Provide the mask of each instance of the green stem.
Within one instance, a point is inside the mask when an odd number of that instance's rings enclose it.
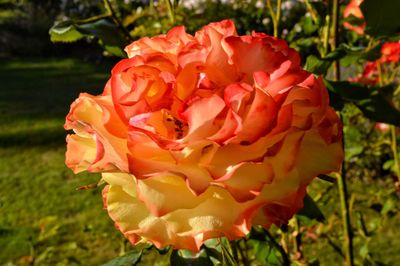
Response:
[[[86,19],[79,20],[78,19],[77,24],[83,24],[92,22],[97,21],[101,19],[108,18],[112,17],[111,16],[110,14],[101,14],[103,15],[99,15],[91,17]]]
[[[346,170],[344,160],[342,166],[341,173],[338,177],[337,182],[339,193],[341,210],[342,214],[342,219],[344,234],[344,240],[343,244],[345,252],[345,258],[347,266],[354,266],[353,237],[353,233],[351,225],[349,204],[348,199],[348,192],[346,182]],[[338,39],[339,1],[337,0],[332,0],[332,25],[328,25],[328,32],[331,31],[331,50],[334,51],[337,47],[338,43]],[[334,80],[340,80],[340,66],[339,61],[335,61],[334,67]],[[345,150],[344,137],[343,136],[343,143],[342,141],[343,151]],[[342,116],[340,116],[340,117],[343,122]]]
[[[238,247],[237,243],[233,240],[234,241],[229,241],[230,246],[233,254],[232,253],[234,260],[235,258],[235,261],[239,263],[238,251]]]
[[[282,0],[277,0],[277,2],[276,13],[273,9],[271,2],[271,0],[267,0],[267,6],[269,10],[273,24],[273,35],[274,37],[278,37],[279,35],[279,25],[281,17],[281,4]]]
[[[327,53],[328,55],[329,49],[329,43],[330,27],[331,19],[330,15],[327,15],[325,18],[325,24],[323,32],[323,53],[325,53],[321,55],[324,57]]]
[[[149,3],[149,11],[152,15],[154,12],[154,0],[150,0]]]
[[[305,0],[305,2],[307,10],[310,14],[312,19],[313,19],[314,23],[317,23],[318,22],[318,18],[316,12],[310,3],[309,0]]]
[[[392,125],[390,125],[391,137],[391,147],[393,155],[394,161],[394,171],[398,179],[398,181],[395,186],[400,188],[400,163],[398,153],[397,145],[397,141],[396,126]],[[379,85],[383,87],[385,83],[386,85],[386,80],[383,72],[382,67],[379,61],[375,61],[377,62],[377,66],[379,78]]]
[[[112,6],[109,0],[103,0],[105,8],[111,17],[113,21],[117,26],[119,29],[123,34],[128,42],[133,41],[133,39],[129,32],[127,30],[117,16],[115,11]]]
[[[174,25],[175,23],[175,10],[173,5],[170,0],[165,0],[165,2],[167,6],[169,16],[172,24]]]
[[[264,230],[264,232],[267,237],[274,247],[275,248],[276,248],[281,255],[283,261],[282,264],[284,266],[290,266],[290,260],[288,255],[284,249],[283,249],[281,245],[279,245],[271,234],[266,230]]]
[[[340,199],[342,216],[342,220],[344,232],[344,243],[346,266],[354,266],[353,245],[353,234],[350,221],[350,216],[348,198],[347,186],[345,180],[346,173],[345,168],[343,163],[342,168],[342,173],[338,177],[338,187]]]
[[[277,0],[277,4],[276,17],[276,25],[274,27],[274,37],[279,37],[279,26],[281,18],[281,4],[282,0]]]
[[[398,181],[396,184],[396,186],[400,187],[400,165],[397,146],[397,141],[396,126],[392,125],[390,125],[391,137],[391,145],[394,158],[395,169],[395,173],[397,176]]]
[[[339,5],[339,1],[337,0],[333,0],[332,7],[332,15],[331,36],[332,34],[331,49],[332,51],[336,50],[336,49],[338,45],[338,32],[339,24],[338,26],[339,18],[339,11],[338,13]],[[340,65],[338,60],[334,60],[334,75],[336,80],[340,80]]]
[[[244,238],[240,240],[237,242],[237,246],[241,257],[241,265],[246,266],[250,265],[249,264],[247,256],[247,252],[246,239]],[[244,247],[242,247],[241,242],[244,242]]]
[[[332,183],[337,183],[337,178],[329,176],[324,174],[320,174],[319,176],[318,174],[318,178],[325,181]]]

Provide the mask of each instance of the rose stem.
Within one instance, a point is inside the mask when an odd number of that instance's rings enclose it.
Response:
[[[281,4],[282,0],[277,0],[276,14],[274,11],[271,2],[271,0],[267,0],[267,6],[269,10],[273,24],[273,35],[274,37],[278,37],[279,33],[279,26],[281,14]]]
[[[397,141],[396,126],[392,125],[390,125],[391,139],[391,147],[393,155],[395,169],[394,171],[396,175],[398,180],[396,183],[396,188],[400,188],[400,165],[397,146]],[[384,79],[384,76],[380,62],[377,59],[377,62],[376,60],[379,77],[379,84],[382,88],[385,84],[386,79]]]
[[[398,180],[396,186],[396,187],[400,187],[400,166],[398,153],[397,146],[397,141],[396,126],[392,125],[390,125],[392,150],[394,158],[395,166],[395,173],[397,176]]]
[[[129,32],[127,30],[117,16],[109,0],[103,0],[105,8],[110,15],[113,21],[124,35],[125,35],[125,37],[128,42],[133,41],[133,39]]]
[[[238,248],[237,244],[235,240],[231,240],[233,241],[229,241],[230,247],[231,248],[233,257],[238,264],[239,264],[238,249]]]
[[[343,160],[342,166],[341,173],[338,177],[337,181],[340,199],[342,216],[342,220],[344,232],[344,240],[343,244],[345,251],[346,266],[354,266],[353,245],[353,234],[351,226],[350,213],[349,209],[348,196],[348,192],[345,177],[346,179],[346,172],[345,163]],[[332,29],[328,29],[328,31],[331,30],[332,37],[331,42],[331,49],[333,52],[336,48],[338,43],[338,34],[339,11],[339,0],[332,0]],[[334,63],[334,80],[340,80],[340,65],[338,59]],[[344,138],[342,143],[343,147],[343,151],[345,151]],[[340,116],[341,120],[343,121],[341,114]]]
[[[165,0],[165,2],[167,6],[168,11],[170,19],[172,24],[175,24],[175,8],[173,4],[170,0]]]
[[[283,262],[282,260],[282,265],[285,266],[290,266],[290,262],[288,254],[285,251],[282,247],[282,246],[278,244],[272,235],[268,231],[264,229],[264,233],[268,238],[274,247],[278,250],[281,255]]]

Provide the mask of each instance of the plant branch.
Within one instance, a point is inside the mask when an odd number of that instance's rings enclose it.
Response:
[[[320,174],[319,176],[318,174],[318,178],[325,181],[332,183],[337,183],[337,178],[329,176],[324,174]]]
[[[393,155],[394,165],[394,172],[396,175],[398,180],[396,183],[396,187],[400,189],[400,163],[398,153],[397,145],[397,141],[396,126],[392,125],[390,125],[391,139],[391,147]],[[377,66],[379,78],[379,84],[380,86],[384,86],[386,84],[386,80],[383,72],[382,67],[379,61],[375,61],[377,62]]]
[[[100,14],[102,15],[93,16],[89,18],[80,20],[79,20],[75,23],[79,24],[84,24],[100,20],[101,19],[109,18],[112,16],[109,14]]]
[[[272,244],[278,251],[281,255],[283,261],[282,264],[284,266],[290,266],[290,260],[288,255],[282,247],[282,246],[278,244],[270,233],[266,230],[264,230],[264,232],[267,237]]]
[[[394,158],[395,170],[396,176],[397,174],[398,181],[396,185],[399,186],[400,186],[400,163],[398,153],[397,145],[397,141],[396,126],[392,125],[390,125],[391,137],[391,146]]]
[[[339,5],[338,0],[333,0],[332,7],[332,17],[331,34],[332,38],[331,43],[331,49],[332,51],[336,50],[336,49],[338,45],[338,29],[339,15],[338,8],[339,10]],[[339,60],[335,60],[334,63],[334,75],[336,80],[340,80],[340,67]]]
[[[175,24],[175,8],[173,4],[170,0],[165,0],[165,2],[167,6],[169,16],[172,24]]]
[[[337,179],[337,183],[339,192],[340,202],[342,217],[342,221],[344,233],[344,238],[343,245],[345,252],[345,258],[347,266],[354,266],[353,245],[353,233],[351,225],[350,216],[349,204],[348,199],[348,192],[346,182],[346,170],[345,163],[343,160],[341,172]],[[331,0],[332,14],[332,18],[329,22],[327,30],[328,34],[331,33],[331,50],[334,51],[338,44],[338,32],[339,0]],[[334,80],[340,80],[340,66],[339,61],[335,61],[334,67]],[[344,137],[343,137],[342,147],[344,152],[345,150]],[[341,114],[340,116],[341,121],[343,121]],[[326,49],[328,48],[326,45]]]
[[[130,42],[134,40],[128,31],[123,25],[119,18],[117,17],[116,13],[111,4],[109,0],[103,0],[105,8],[111,17],[113,21],[117,26],[119,29],[123,34],[128,42]]]
[[[277,0],[277,2],[276,13],[274,10],[272,6],[271,0],[267,0],[266,2],[268,9],[270,13],[273,24],[273,35],[274,37],[278,37],[279,35],[279,25],[281,17],[281,4],[282,0]]]

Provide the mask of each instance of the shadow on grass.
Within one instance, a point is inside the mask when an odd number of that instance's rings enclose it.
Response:
[[[67,134],[65,130],[61,128],[49,128],[37,129],[33,131],[27,131],[15,133],[4,134],[0,133],[0,147],[6,148],[18,146],[23,147],[42,146],[46,146],[50,148],[58,146],[65,145],[65,138]]]
[[[0,79],[2,83],[0,90],[0,146],[5,148],[15,146],[27,147],[64,145],[66,133],[63,128],[64,118],[68,112],[71,104],[82,91],[97,95],[101,93],[108,78],[112,66],[111,62],[95,65],[72,59],[25,59],[0,59]]]
[[[0,90],[0,118],[5,116],[19,114],[57,116],[59,117],[65,115],[68,111],[70,103],[78,96],[80,92],[88,92],[94,94],[98,94],[102,91],[111,70],[111,63],[106,63],[99,65],[93,65],[70,59],[38,59],[24,60],[18,59],[6,60],[2,59],[0,62],[0,78],[2,81],[2,86]]]

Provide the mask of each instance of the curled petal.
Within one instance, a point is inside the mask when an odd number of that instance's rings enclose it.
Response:
[[[109,96],[93,96],[86,94],[81,94],[79,98],[71,105],[71,109],[66,119],[65,128],[74,130],[77,135],[66,139],[72,142],[67,145],[66,161],[67,165],[74,169],[74,171],[79,171],[86,170],[94,172],[104,171],[127,170],[127,164],[125,158],[127,150],[125,137],[127,133],[127,128],[119,118],[112,107],[112,103]]]

